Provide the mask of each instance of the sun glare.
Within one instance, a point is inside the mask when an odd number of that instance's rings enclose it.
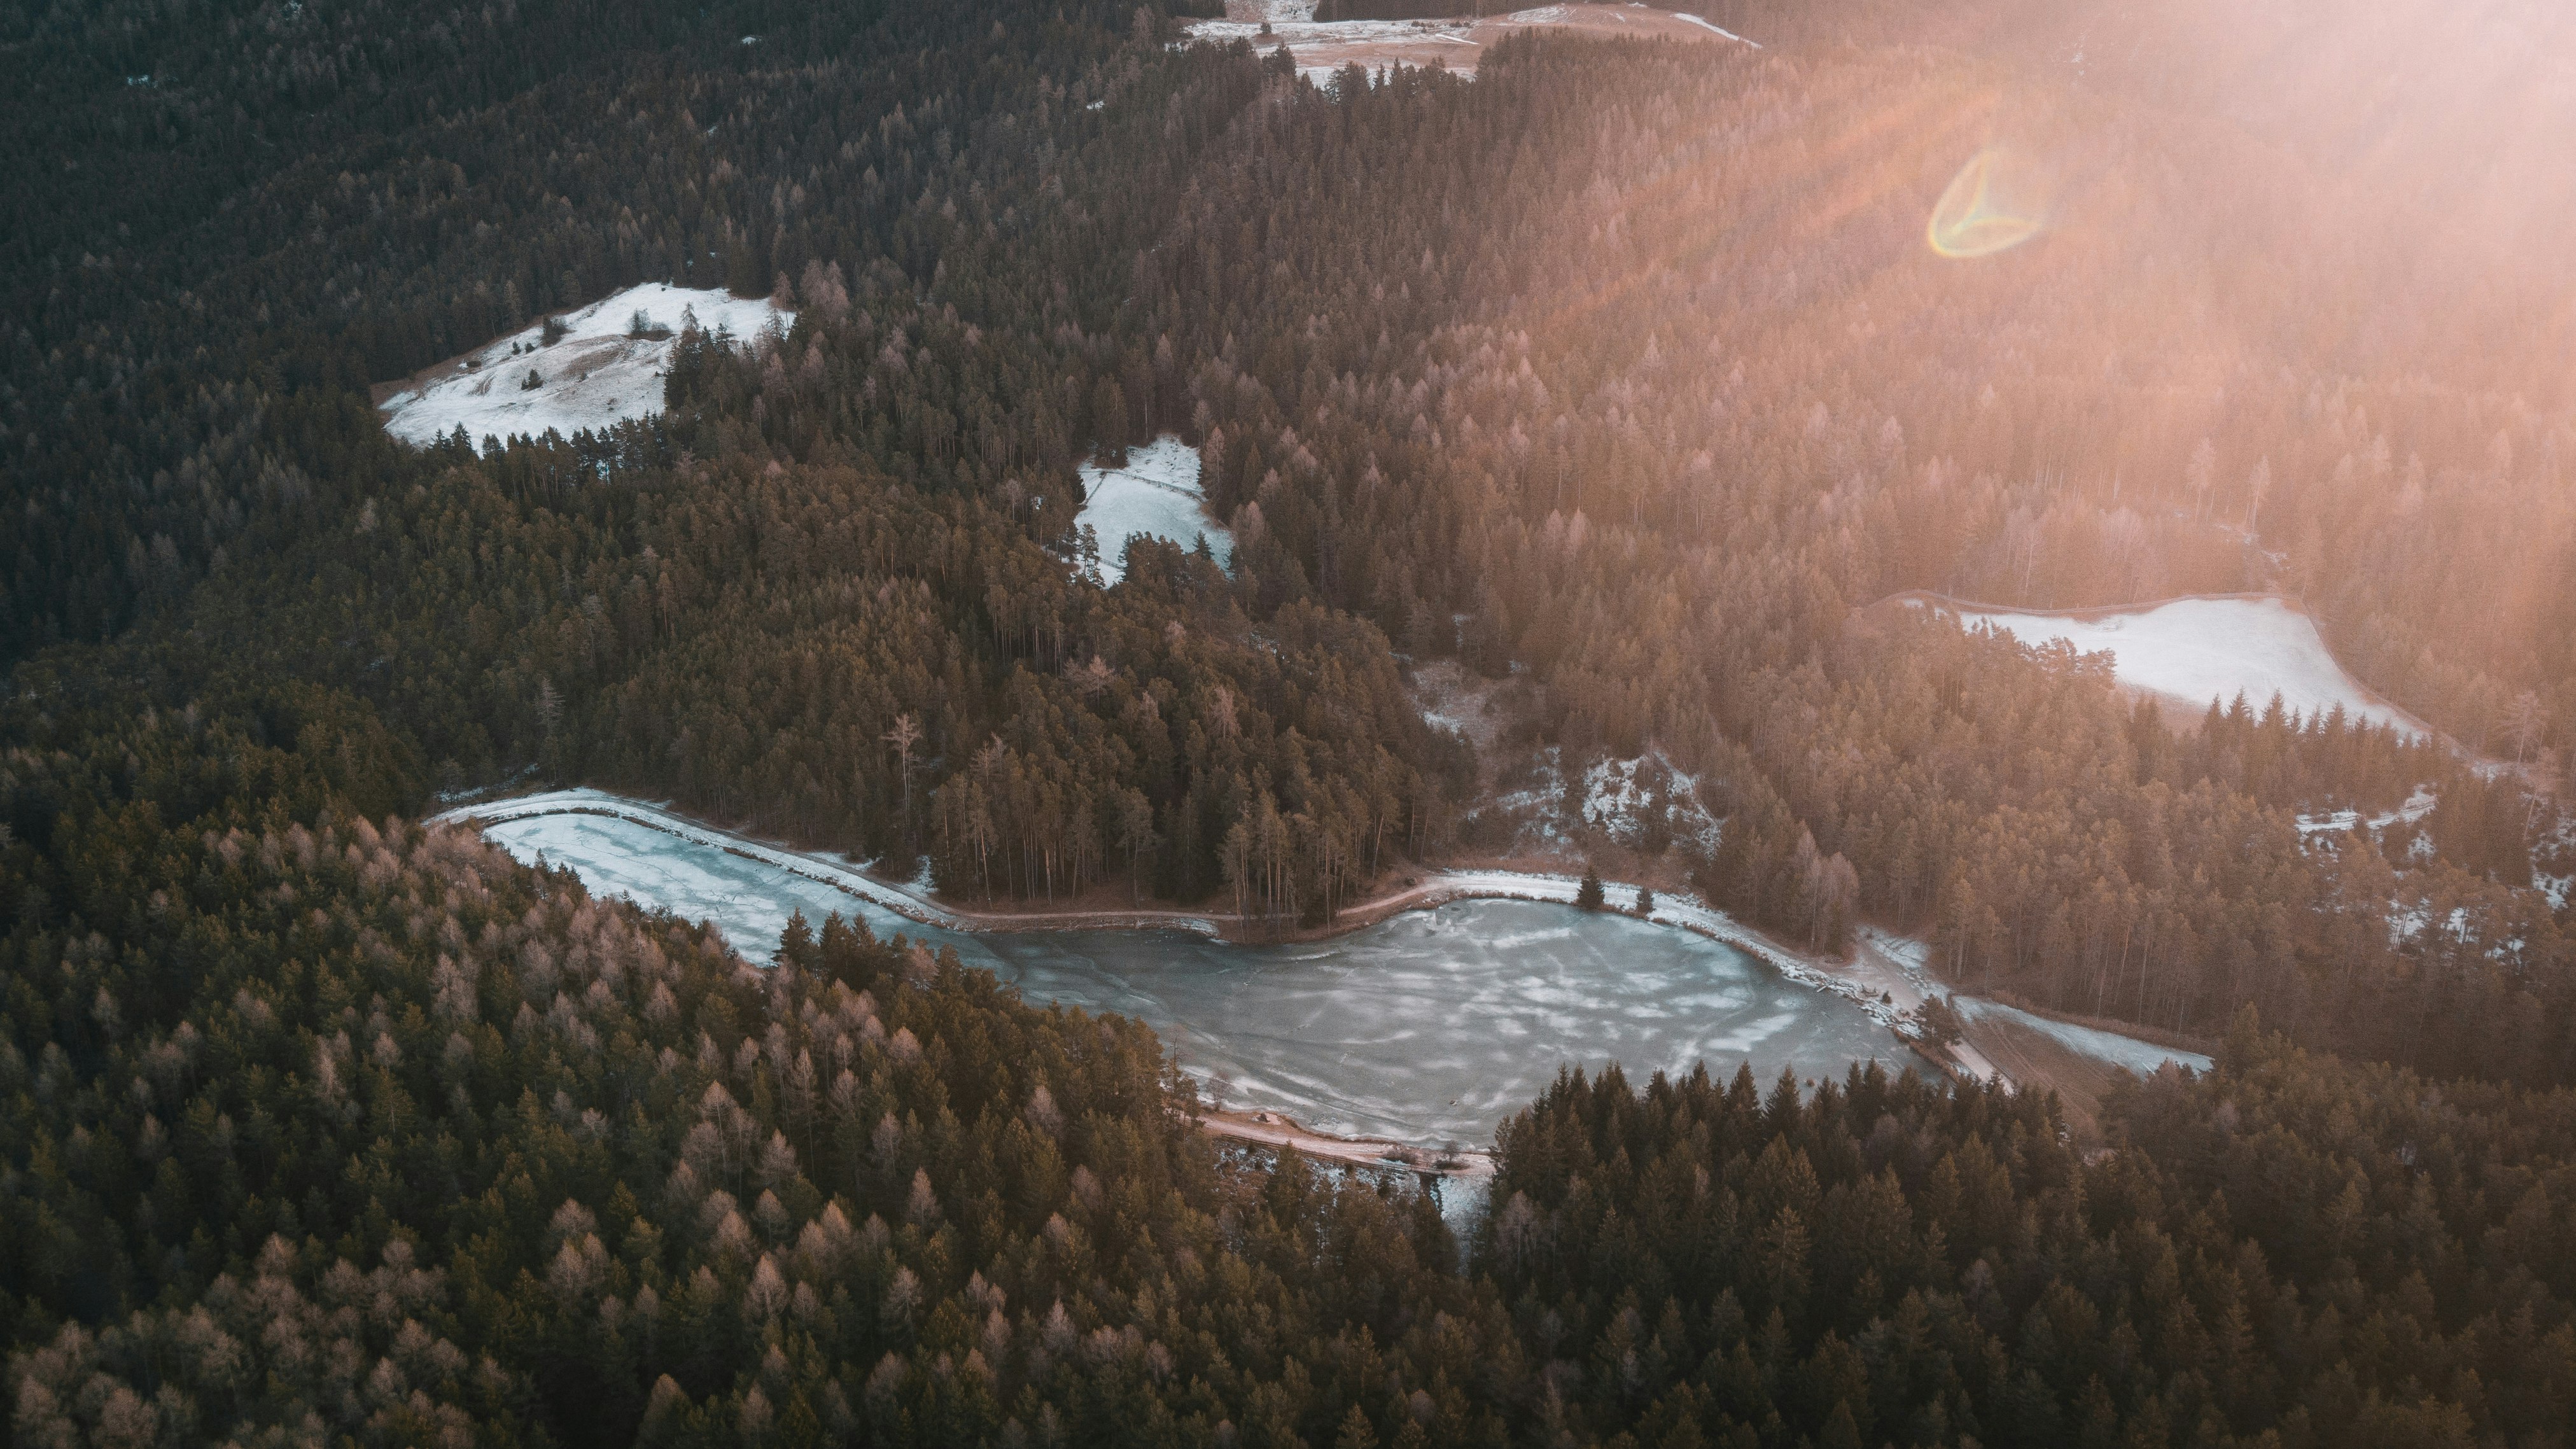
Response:
[[[2005,146],[1988,146],[1970,159],[1944,190],[1927,225],[1927,242],[1937,254],[1957,260],[1997,255],[2030,239],[2044,229],[2040,192],[2035,170]]]

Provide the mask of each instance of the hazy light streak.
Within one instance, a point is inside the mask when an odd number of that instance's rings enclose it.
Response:
[[[2004,148],[1991,145],[1972,158],[1950,182],[1933,211],[1927,227],[1927,239],[1934,252],[1957,260],[1990,256],[2019,245],[2042,231],[2044,224],[2030,198],[2013,193],[2032,190],[2027,170]]]

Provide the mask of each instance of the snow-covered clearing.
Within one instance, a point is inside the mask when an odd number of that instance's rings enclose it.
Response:
[[[1167,540],[1189,551],[1204,537],[1220,566],[1230,566],[1233,544],[1230,531],[1204,514],[1198,451],[1168,433],[1143,448],[1131,450],[1126,467],[1106,469],[1087,463],[1079,469],[1087,501],[1077,517],[1077,528],[1093,530],[1099,551],[1102,582],[1113,585],[1123,578],[1127,539],[1137,534]]]
[[[1321,83],[1349,64],[1373,70],[1389,66],[1440,67],[1472,77],[1484,48],[1515,32],[1540,27],[1603,36],[1713,41],[1718,38],[1753,45],[1701,18],[1629,4],[1558,3],[1482,18],[1471,15],[1440,19],[1314,21],[1312,0],[1229,0],[1227,19],[1194,22],[1185,31],[1193,39],[1225,44],[1241,38],[1265,53],[1280,44],[1287,46],[1301,76]]]
[[[768,299],[738,299],[721,290],[690,290],[655,283],[636,286],[556,319],[569,330],[551,345],[545,344],[543,320],[423,373],[381,402],[389,433],[424,446],[463,427],[471,440],[596,430],[660,412],[669,356],[686,319],[692,316],[700,328],[748,342],[767,327],[791,325],[793,315],[776,310]],[[667,329],[666,336],[632,335],[639,311],[647,320],[646,333]],[[524,386],[533,372],[540,385]]]
[[[2310,618],[2277,598],[2182,598],[2142,611],[2057,613],[1963,606],[1941,601],[1918,601],[1954,617],[1966,628],[1990,627],[2033,647],[2063,641],[2080,653],[2111,652],[2114,676],[2122,685],[2169,698],[2198,712],[2214,698],[2224,705],[2241,692],[2258,713],[2277,692],[2288,710],[2311,717],[2341,705],[2349,719],[2394,727],[2409,738],[2425,733],[2421,722],[2372,693],[2341,668]]]

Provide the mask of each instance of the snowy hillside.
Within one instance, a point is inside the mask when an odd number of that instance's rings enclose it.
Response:
[[[1203,513],[1200,477],[1201,460],[1196,450],[1175,436],[1165,435],[1145,447],[1131,450],[1127,466],[1111,470],[1087,463],[1079,469],[1087,501],[1077,518],[1077,528],[1091,528],[1098,542],[1102,580],[1109,585],[1121,581],[1127,540],[1136,534],[1165,539],[1192,550],[1204,535],[1220,565],[1230,565],[1233,543],[1230,531]]]
[[[569,330],[549,346],[543,321],[420,376],[383,402],[387,431],[404,440],[424,445],[462,426],[478,445],[487,436],[571,434],[653,414],[662,408],[667,361],[686,315],[708,332],[723,330],[746,342],[774,322],[783,328],[794,320],[764,299],[738,299],[721,290],[687,290],[656,283],[636,286],[556,319]],[[638,312],[647,320],[642,335],[633,335]]]
[[[2170,697],[2195,709],[2244,694],[2250,706],[2260,711],[2277,691],[2288,709],[2309,716],[2341,704],[2349,717],[2394,726],[2407,735],[2421,734],[2421,723],[2371,693],[2341,669],[2310,619],[2278,599],[2209,598],[2176,600],[2141,612],[2060,614],[1998,610],[1980,611],[1935,604],[1970,629],[1988,625],[2033,646],[2063,639],[2080,652],[2111,651],[2115,677],[2126,686]]]

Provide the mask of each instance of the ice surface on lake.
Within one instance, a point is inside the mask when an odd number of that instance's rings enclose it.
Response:
[[[708,333],[724,330],[745,344],[773,323],[790,326],[793,315],[776,310],[767,298],[739,299],[722,290],[687,290],[656,283],[635,286],[559,319],[570,331],[551,345],[544,344],[542,320],[449,365],[447,374],[392,396],[383,405],[389,433],[423,446],[462,427],[479,447],[485,437],[541,436],[550,429],[566,436],[661,412],[669,360],[686,312]],[[672,335],[658,338],[628,335],[637,312]],[[543,381],[535,388],[522,387],[532,370]]]
[[[2214,697],[2224,704],[2241,691],[2258,714],[2277,690],[2287,708],[2305,716],[2342,704],[2349,718],[2393,726],[2409,737],[2420,732],[2417,723],[2378,700],[2340,668],[2311,619],[2276,599],[2212,598],[2177,600],[2142,612],[2077,616],[2000,610],[1981,612],[1940,606],[1970,629],[1987,624],[2031,646],[2064,639],[2080,652],[2112,651],[2115,676],[2122,684],[2172,697],[2201,709]]]
[[[1700,1060],[1723,1076],[1748,1060],[1766,1089],[1785,1065],[1804,1078],[1836,1077],[1863,1058],[1929,1070],[1850,1000],[1794,983],[1732,947],[1668,926],[1530,901],[1471,901],[1404,915],[1333,941],[1242,947],[1179,932],[955,933],[909,921],[824,883],[623,819],[559,813],[496,823],[486,833],[520,859],[575,869],[592,889],[712,922],[744,954],[767,961],[793,908],[817,924],[834,911],[934,946],[947,945],[1036,1000],[1128,1014],[1156,1028],[1183,1065],[1226,1104],[1284,1110],[1316,1130],[1424,1142],[1488,1143],[1500,1121],[1542,1091],[1562,1064],[1622,1064],[1639,1083],[1652,1070],[1686,1071]]]
[[[1127,539],[1138,534],[1171,541],[1190,551],[1204,535],[1219,565],[1230,565],[1233,543],[1229,530],[1204,514],[1200,477],[1201,461],[1197,451],[1177,437],[1166,434],[1147,446],[1130,450],[1127,466],[1108,470],[1087,463],[1079,469],[1087,501],[1077,517],[1077,525],[1095,529],[1104,581],[1113,585],[1123,578]]]

